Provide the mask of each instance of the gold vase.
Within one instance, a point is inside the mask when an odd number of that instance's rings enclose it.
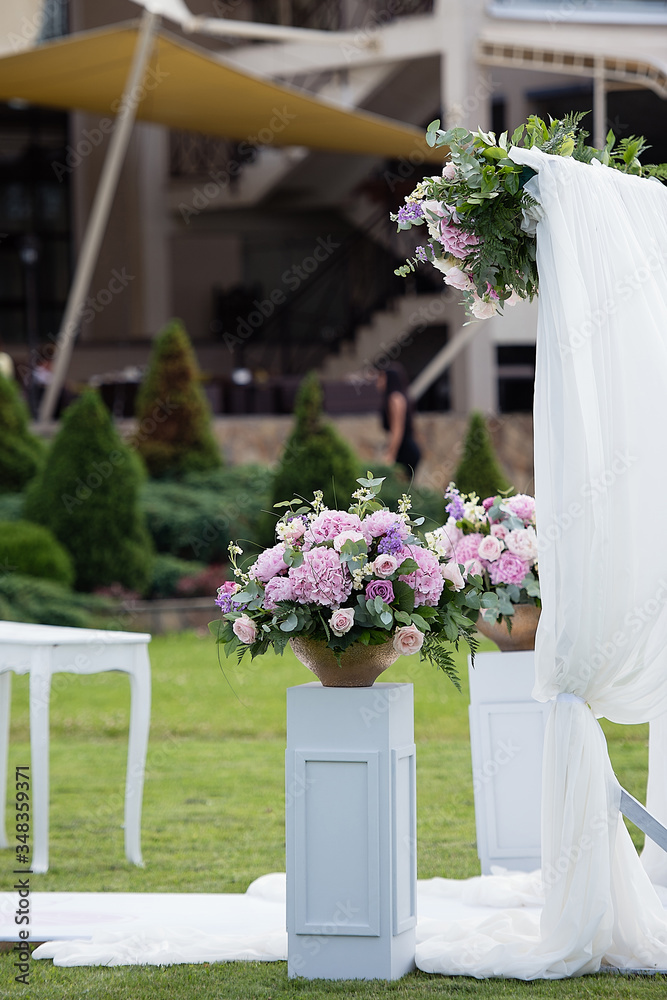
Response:
[[[355,642],[341,654],[340,667],[333,651],[323,641],[307,637],[296,636],[290,639],[290,645],[294,653],[301,663],[313,672],[325,687],[370,687],[381,673],[397,660],[400,654],[394,650],[392,642],[388,641],[379,645],[363,645]]]
[[[514,613],[511,617],[512,624],[511,633],[508,629],[506,621],[498,622],[486,622],[480,613],[475,626],[479,632],[496,643],[501,651],[510,651],[531,650],[535,649],[535,637],[540,614],[540,608],[534,605],[526,604],[516,604],[514,608]]]

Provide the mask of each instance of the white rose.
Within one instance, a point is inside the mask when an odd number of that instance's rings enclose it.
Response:
[[[505,539],[505,544],[508,550],[520,558],[528,562],[532,562],[537,558],[538,552],[536,533],[534,527],[527,527],[529,528],[513,530],[508,533]]]
[[[445,580],[450,582],[455,591],[460,591],[465,585],[465,581],[458,564],[454,561],[452,561],[442,566],[441,567],[441,574]]]
[[[419,651],[423,645],[424,637],[423,633],[414,625],[399,627],[394,634],[393,643],[394,650],[400,654],[405,655],[410,655]]]

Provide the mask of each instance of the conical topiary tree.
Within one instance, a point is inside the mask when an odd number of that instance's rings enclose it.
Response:
[[[329,423],[324,421],[322,407],[323,393],[317,376],[312,372],[302,380],[297,396],[294,413],[295,425],[286,443],[282,457],[274,478],[272,503],[291,499],[296,495],[310,499],[315,490],[322,490],[325,502],[329,507],[348,506],[351,493],[358,488],[356,481],[361,472],[359,461],[350,447]]]
[[[200,384],[200,374],[190,340],[180,320],[172,320],[155,340],[148,371],[137,397],[136,415],[138,427],[133,443],[145,462],[151,476],[158,478],[166,476],[177,477],[187,472],[212,470],[221,466],[220,449],[212,433],[210,408]]]
[[[0,493],[20,492],[35,475],[43,465],[45,451],[43,443],[28,431],[29,412],[15,382],[0,373]]]
[[[72,556],[76,575],[75,586],[84,591],[117,583],[128,589],[143,592],[150,580],[153,555],[152,545],[139,504],[139,488],[145,475],[138,457],[119,437],[108,411],[97,392],[88,390],[64,412],[61,428],[51,448],[44,468],[32,481],[26,495],[24,517],[49,528]]]
[[[509,486],[496,457],[484,417],[481,412],[473,412],[470,417],[464,444],[463,454],[455,473],[454,481],[458,489],[463,493],[474,492],[482,499],[507,490]]]

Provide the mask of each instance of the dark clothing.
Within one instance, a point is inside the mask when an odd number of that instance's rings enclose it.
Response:
[[[404,434],[395,459],[396,463],[402,465],[409,476],[415,472],[421,458],[421,451],[413,436],[413,423],[410,403],[406,396],[406,414]],[[383,429],[390,431],[388,408],[388,395],[385,399],[382,414]]]

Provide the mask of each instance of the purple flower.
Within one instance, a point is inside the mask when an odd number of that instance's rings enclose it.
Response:
[[[401,535],[401,531],[398,525],[390,528],[379,541],[378,550],[378,554],[389,554],[394,555],[402,548],[403,542]]]
[[[226,614],[231,612],[245,609],[247,604],[238,604],[233,601],[234,594],[240,590],[237,584],[231,581],[227,581],[218,589],[217,596],[215,600],[215,604],[220,607],[222,614]]]
[[[390,604],[394,599],[394,593],[392,583],[387,580],[372,580],[367,586],[365,591],[367,599],[373,600],[379,596],[385,604]]]
[[[449,504],[445,508],[446,512],[457,521],[463,518],[465,513],[465,507],[459,495],[453,496]]]
[[[422,208],[420,204],[416,202],[407,202],[405,205],[398,209],[397,216],[397,221],[400,223],[410,223],[422,218],[423,214]]]

